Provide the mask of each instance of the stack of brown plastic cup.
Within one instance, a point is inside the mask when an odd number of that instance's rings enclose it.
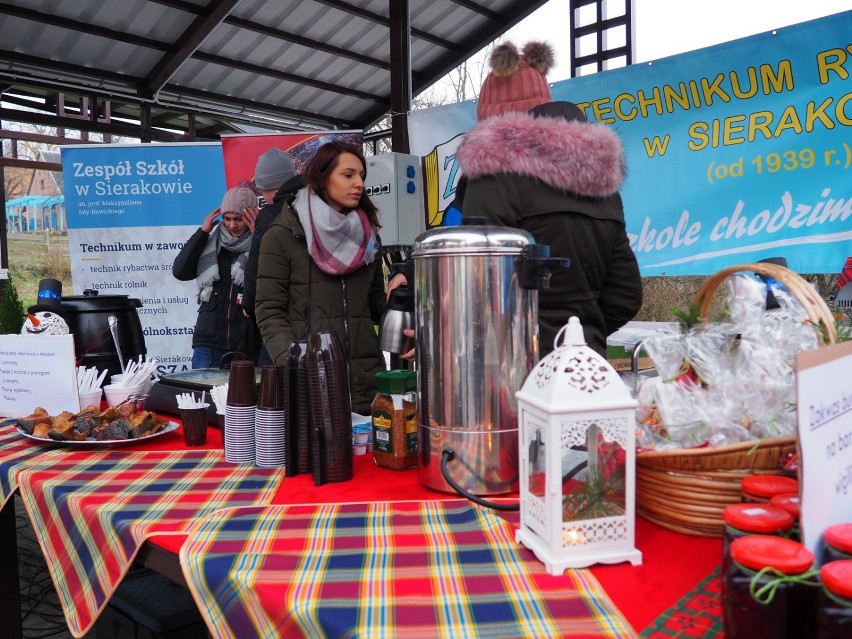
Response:
[[[265,364],[261,370],[261,377],[257,400],[257,407],[269,410],[281,410],[285,402],[285,383],[288,376],[286,366],[274,364]]]
[[[312,472],[311,454],[311,438],[308,393],[307,352],[307,342],[294,342],[290,347],[287,357],[287,365],[289,373],[289,381],[285,403],[285,409],[288,413],[287,421],[289,437],[285,437],[285,475],[290,476]]]
[[[238,360],[231,363],[226,404],[224,443],[226,461],[233,463],[255,463],[255,412],[257,397],[254,363],[249,360]]]
[[[287,376],[287,369],[284,365],[266,364],[261,370],[261,376],[260,387],[255,415],[255,461],[258,466],[267,467],[285,466],[286,415],[284,409],[285,397],[285,380]]]
[[[351,401],[348,380],[347,361],[337,335],[332,332],[319,332],[308,335],[308,376],[312,446],[313,477],[315,485],[321,485],[327,482],[338,482],[350,480],[353,475]]]

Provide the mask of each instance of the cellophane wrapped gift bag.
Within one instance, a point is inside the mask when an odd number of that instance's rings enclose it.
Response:
[[[702,446],[715,446],[769,438],[787,437],[796,435],[796,416],[793,363],[796,352],[817,348],[820,343],[819,328],[809,321],[807,311],[796,298],[780,286],[772,290],[780,307],[766,311],[767,286],[761,281],[746,274],[736,274],[727,279],[728,298],[727,311],[723,319],[694,325],[679,334],[653,336],[642,343],[660,376],[644,380],[639,387],[638,442],[640,448],[661,450]]]

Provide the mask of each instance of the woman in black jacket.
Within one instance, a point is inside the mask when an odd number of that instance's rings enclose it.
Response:
[[[173,273],[178,280],[185,281],[196,280],[198,287],[198,317],[193,334],[192,344],[193,350],[192,369],[217,367],[222,356],[227,352],[244,349],[249,319],[244,316],[241,306],[242,288],[244,282],[245,266],[251,245],[251,236],[258,199],[250,188],[236,187],[227,191],[220,207],[208,214],[200,227],[186,243],[174,260]],[[214,224],[221,213],[222,222]]]

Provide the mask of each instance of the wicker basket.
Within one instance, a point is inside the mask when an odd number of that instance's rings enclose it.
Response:
[[[636,512],[650,521],[674,531],[701,536],[721,536],[724,529],[723,512],[728,505],[741,501],[741,479],[749,474],[782,474],[781,461],[797,447],[797,438],[789,437],[720,446],[664,451],[646,451],[638,453],[636,461]],[[727,277],[735,273],[748,271],[773,278],[784,285],[804,307],[811,322],[822,325],[825,338],[830,344],[837,340],[835,321],[831,311],[809,283],[785,267],[766,263],[733,266],[722,270],[707,279],[695,295],[700,317],[706,317],[718,288]]]
[[[637,512],[648,520],[675,531],[704,536],[721,536],[724,526],[722,515],[728,505],[741,501],[741,479],[750,474],[781,474],[780,465],[785,456],[796,449],[797,438],[790,437],[705,448],[642,452],[637,455],[636,474],[636,500]]]

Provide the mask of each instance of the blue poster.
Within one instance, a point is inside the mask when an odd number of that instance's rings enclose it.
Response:
[[[772,257],[785,257],[791,270],[801,273],[837,273],[852,250],[852,10],[842,13],[661,60],[570,79],[551,86],[554,100],[568,100],[581,106],[589,120],[604,123],[617,131],[624,145],[628,177],[622,189],[628,233],[643,276],[711,274],[724,267]],[[452,167],[459,134],[469,129],[469,118],[444,110],[440,139],[431,133],[430,119],[416,110],[410,117],[415,153],[425,156],[437,179],[458,180],[458,173],[444,167]],[[453,183],[426,186],[439,195],[453,192]],[[441,211],[451,198],[435,198],[434,210]],[[469,115],[475,111],[475,102],[457,105]]]
[[[69,229],[168,226],[200,222],[199,212],[212,210],[218,206],[225,191],[224,165],[220,143],[193,143],[195,144],[81,145],[61,147]]]
[[[143,329],[149,359],[157,358],[159,374],[188,370],[191,366],[191,342],[197,315],[197,286],[195,282],[180,282],[172,276],[172,263],[183,245],[199,227],[207,214],[218,207],[226,190],[222,149],[220,143],[187,143],[183,144],[152,144],[78,145],[61,147],[66,201],[69,246],[74,294],[79,296],[87,289],[98,291],[98,295],[125,295],[139,300],[143,306],[137,309]]]
[[[804,273],[837,273],[852,250],[852,71],[852,11],[658,61],[579,78],[554,85],[554,97],[583,105],[589,118],[612,126],[620,134],[627,152],[628,177],[622,191],[631,241],[644,275],[708,274],[733,264],[782,255],[794,271]]]

